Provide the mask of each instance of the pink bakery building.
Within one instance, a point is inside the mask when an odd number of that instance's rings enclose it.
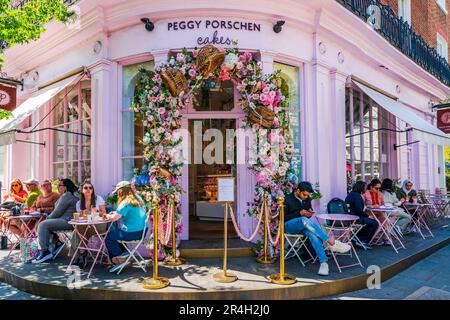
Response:
[[[235,47],[253,53],[262,64],[265,73],[279,68],[288,86],[295,159],[298,177],[319,185],[323,198],[315,204],[319,209],[333,197],[344,197],[352,181],[374,177],[413,180],[415,189],[433,190],[445,187],[444,146],[450,143],[448,136],[436,128],[436,113],[432,108],[450,95],[450,69],[446,61],[428,48],[406,27],[398,28],[398,20],[384,7],[368,7],[369,1],[228,0],[224,1],[194,0],[81,0],[72,4],[80,18],[68,25],[52,22],[39,41],[6,49],[4,70],[8,76],[24,82],[17,90],[18,107],[14,111],[14,120],[0,120],[0,175],[4,193],[12,179],[69,177],[78,182],[90,176],[98,194],[107,195],[118,181],[132,178],[134,169],[143,166],[142,126],[130,110],[140,66],[151,69],[182,49],[212,44],[218,47]],[[219,221],[223,215],[215,202],[214,180],[218,177],[235,177],[237,189],[236,209],[240,227],[248,236],[254,228],[255,221],[244,214],[253,197],[255,178],[247,166],[186,164],[181,182],[185,192],[182,198],[183,239],[193,239],[201,221]],[[228,129],[241,127],[245,115],[238,104],[238,94],[232,83],[211,83],[201,91],[201,96],[184,110],[183,127],[191,130],[195,121],[201,121],[204,128]]]

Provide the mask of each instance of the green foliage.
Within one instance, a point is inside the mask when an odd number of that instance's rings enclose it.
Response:
[[[0,120],[4,119],[8,119],[8,118],[12,117],[12,113],[11,112],[0,108]]]
[[[69,11],[66,5],[60,0],[37,0],[29,1],[21,7],[17,9],[11,9],[10,4],[11,0],[0,0],[0,40],[4,40],[11,46],[30,42],[38,39],[45,30],[45,25],[52,20],[57,20],[63,22],[67,22],[69,18],[75,13]],[[2,65],[2,61],[1,57],[2,53],[0,49],[0,70]]]

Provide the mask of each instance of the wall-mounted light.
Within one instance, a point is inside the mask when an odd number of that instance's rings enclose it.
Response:
[[[145,24],[145,29],[150,32],[154,30],[154,25],[150,20],[149,18],[141,18],[141,22]]]
[[[278,20],[280,21],[277,21],[275,25],[273,27],[273,31],[276,33],[280,33],[282,31],[282,27],[285,23],[286,22],[282,20]]]

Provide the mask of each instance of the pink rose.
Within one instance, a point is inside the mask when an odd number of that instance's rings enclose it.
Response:
[[[273,122],[275,128],[279,128],[279,119],[276,117],[274,117]]]
[[[260,171],[257,175],[257,183],[262,184],[268,183],[267,182],[268,178],[266,174],[267,173],[261,172]]]
[[[190,69],[188,73],[189,73],[189,76],[193,78],[197,76],[197,71],[196,73],[195,69],[191,68],[193,69]]]

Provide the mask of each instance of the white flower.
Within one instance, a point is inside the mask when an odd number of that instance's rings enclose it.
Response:
[[[232,53],[228,53],[225,58],[224,65],[225,63],[225,66],[231,69],[235,66],[238,61],[238,56],[236,54]]]

